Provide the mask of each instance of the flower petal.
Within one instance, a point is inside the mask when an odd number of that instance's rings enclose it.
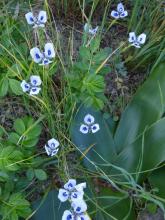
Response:
[[[49,157],[51,154],[51,150],[46,144],[44,147],[47,154]]]
[[[96,133],[99,129],[100,130],[99,124],[95,124],[91,126],[91,129],[92,133]]]
[[[137,42],[132,43],[131,45],[137,48],[141,48],[140,44],[136,41]]]
[[[60,148],[57,148],[51,151],[51,156],[50,154],[51,157],[56,155],[58,153],[59,149]]]
[[[35,20],[35,17],[34,17],[32,12],[29,12],[25,14],[25,17],[27,21],[27,23],[31,25],[34,24]]]
[[[136,41],[136,37],[135,32],[131,32],[129,33],[129,37],[128,41],[131,43],[135,42]]]
[[[23,80],[20,85],[21,85],[21,87],[24,93],[25,92],[26,92],[30,90],[30,84],[28,83],[24,80]]]
[[[88,114],[84,117],[84,122],[88,125],[92,125],[90,124],[94,123],[95,119],[92,115]]]
[[[43,57],[43,55],[40,50],[39,48],[35,47],[30,50],[30,54],[32,58],[34,61],[34,62],[39,63],[40,63]]]
[[[127,11],[123,11],[125,12],[120,13],[120,18],[124,18],[124,17],[128,16],[128,12]]]
[[[38,22],[42,24],[46,23],[47,21],[47,16],[46,11],[40,11],[38,15]]]
[[[51,62],[52,64],[52,61],[46,58],[45,58],[41,61],[43,62],[38,65],[45,66],[46,66],[50,64]]]
[[[68,210],[64,211],[62,218],[62,220],[74,220],[74,217],[72,213]]]
[[[89,127],[86,125],[82,124],[80,127],[80,132],[84,134],[87,134],[89,131]]]
[[[30,94],[31,95],[35,95],[39,94],[39,93],[41,89],[40,87],[31,87],[29,95]]]
[[[98,30],[98,25],[97,27],[93,29],[89,29],[89,33],[92,35],[95,35],[96,34]]]
[[[53,43],[46,43],[45,46],[45,51],[44,51],[46,58],[54,58],[55,57],[55,53]]]
[[[118,19],[120,17],[118,12],[114,10],[111,12],[111,16],[116,19]]]
[[[144,44],[146,40],[146,34],[143,33],[141,34],[137,37],[137,42],[141,44]]]
[[[75,188],[78,192],[79,191],[83,191],[84,189],[85,187],[86,189],[86,182],[78,184],[75,186]]]
[[[74,179],[69,179],[69,180],[64,186],[65,189],[69,191],[72,191],[76,185],[76,180]]]
[[[120,2],[117,6],[117,11],[121,13],[122,12],[124,12],[124,5],[121,3]]]
[[[90,26],[87,22],[84,26],[84,31],[88,33],[90,28],[91,28],[91,24]]]
[[[77,200],[82,200],[83,198],[84,192],[82,191],[78,191],[76,192],[72,192],[71,195],[71,201],[73,201],[73,202]]]
[[[84,214],[81,214],[79,215],[81,220],[90,220],[89,216],[88,215],[83,213]]]
[[[40,76],[34,75],[33,74],[30,78],[30,81],[33,86],[37,86],[41,85],[42,82]]]
[[[63,189],[59,189],[58,198],[61,202],[64,202],[68,200],[69,196],[69,192],[67,190]]]
[[[52,138],[53,139],[48,140],[48,147],[49,145],[50,149],[54,149],[53,150],[57,148],[60,144],[59,143],[56,139]]]
[[[71,205],[74,210],[74,213],[75,211],[78,215],[79,214],[83,212],[86,212],[87,208],[87,205],[85,201],[83,200],[76,200],[74,203],[73,201]]]

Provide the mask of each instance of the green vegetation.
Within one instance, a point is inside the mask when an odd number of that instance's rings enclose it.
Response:
[[[48,220],[58,219],[68,220],[63,214],[65,210],[71,210],[71,217],[76,216],[74,220],[78,220],[77,216],[86,215],[87,220],[130,220],[137,219],[143,211],[153,215],[158,212],[165,218],[164,162],[165,158],[165,121],[164,117],[165,103],[165,14],[163,2],[158,0],[131,0],[125,1],[123,11],[117,10],[118,1],[80,0],[71,0],[58,1],[52,0],[23,2],[15,0],[7,1],[3,0],[0,4],[1,11],[0,18],[0,147],[0,219],[5,220],[37,219]],[[58,193],[59,189],[66,189],[64,184],[71,179],[87,183],[86,189],[82,190],[82,185],[76,192],[84,192],[84,199],[88,206],[82,213],[77,213],[71,198],[64,204],[60,202]],[[128,36],[134,31],[139,38],[134,39]],[[46,11],[47,20],[43,22],[45,14],[39,15],[40,11]],[[29,12],[33,12],[29,20],[24,16]],[[32,80],[31,76],[39,78]]]

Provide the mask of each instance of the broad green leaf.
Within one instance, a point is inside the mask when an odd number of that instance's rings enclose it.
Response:
[[[61,203],[58,198],[58,192],[59,191],[53,190],[49,192],[47,196],[46,194],[44,198],[39,201],[34,203],[33,207],[34,212],[35,212],[31,219],[32,220],[39,220],[43,219],[52,220],[58,220],[62,219],[63,212],[68,209],[70,209],[70,205],[69,202]]]
[[[34,172],[37,179],[42,181],[47,179],[47,175],[45,171],[41,169],[35,169]]]
[[[22,160],[23,156],[21,152],[14,147],[10,146],[4,147],[6,146],[0,146],[0,169],[4,170],[15,171],[19,169],[19,166],[18,161]]]
[[[0,207],[3,218],[4,219],[8,220],[12,220],[19,219],[19,217],[27,218],[31,213],[30,204],[23,196],[21,193],[13,193],[10,197],[8,202],[1,204],[1,207]]]
[[[34,177],[34,170],[31,168],[29,168],[26,173],[26,175],[29,181],[30,180],[31,181]]]
[[[23,94],[23,92],[20,85],[20,81],[13,79],[9,79],[9,84],[12,91],[15,95],[19,95]]]
[[[136,141],[126,147],[118,156],[114,161],[114,164],[125,169],[129,172],[131,173],[140,172],[145,172],[140,174],[139,173],[140,180],[141,180],[145,179],[148,173],[162,162],[165,160],[165,117],[154,124],[149,128],[148,128],[144,134],[139,137]]]
[[[14,124],[14,128],[16,132],[20,135],[22,135],[25,131],[25,126],[23,120],[18,118],[18,119],[15,120]]]
[[[0,84],[0,97],[3,97],[7,94],[8,90],[8,86],[9,82],[8,84],[8,79],[9,78],[5,77],[1,79]]]
[[[150,75],[146,81],[143,86],[140,87],[130,103],[128,105],[123,113],[116,132],[115,137],[115,141],[118,153],[119,153],[128,145],[135,141],[138,135],[142,134],[146,127],[149,126],[161,118],[164,112],[165,102],[165,63],[162,63],[156,67]]]
[[[165,200],[165,191],[164,187],[165,179],[165,164],[164,166],[152,172],[150,176],[149,177],[149,181],[152,187],[153,188],[157,189],[157,192],[155,192],[157,195]],[[164,201],[164,205],[165,207],[165,203]]]
[[[93,162],[97,164],[104,163],[106,163],[100,158],[104,158],[105,161],[111,162],[116,156],[115,148],[112,136],[109,128],[101,112],[97,111],[92,110],[94,109],[81,107],[76,113],[71,129],[71,137],[73,142],[78,148],[81,152],[81,157],[84,158],[85,165],[89,168],[92,169],[96,168],[90,163]],[[91,134],[93,133],[84,134],[80,132],[80,127],[84,122],[84,118],[86,114],[90,114],[94,116],[95,120],[95,123],[99,123],[100,129],[98,132]],[[106,167],[105,169],[107,170],[110,168]]]

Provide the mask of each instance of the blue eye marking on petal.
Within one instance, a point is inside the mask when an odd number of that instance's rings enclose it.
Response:
[[[51,147],[55,147],[55,144],[53,143],[52,142]]]
[[[70,183],[69,182],[68,187],[73,187],[72,183]]]
[[[64,191],[63,196],[66,197],[67,195],[66,191],[65,193]]]
[[[37,80],[33,80],[33,83],[36,84],[37,82]]]
[[[37,59],[41,59],[40,58],[39,54],[35,53],[37,54],[35,55]]]
[[[89,118],[86,120],[89,122],[91,122],[91,119]]]
[[[85,220],[82,216],[81,219],[81,220]]]
[[[88,129],[85,127],[82,129],[85,131]]]
[[[96,130],[96,126],[93,126],[93,129]]]
[[[32,88],[32,91],[35,92],[36,90],[36,88]]]
[[[40,20],[43,20],[44,16],[41,16]]]
[[[77,198],[77,194],[75,192],[73,195],[73,198]]]
[[[48,62],[48,60],[44,60],[44,64],[47,64]]]
[[[78,212],[80,212],[81,211],[81,207],[77,207],[76,210]]]
[[[72,215],[71,214],[67,216],[67,220],[71,220],[72,219]]]
[[[30,16],[30,21],[34,22],[33,21],[35,20],[31,17]]]
[[[118,15],[117,11],[115,14],[114,12],[114,16],[118,16]]]
[[[48,55],[51,55],[51,50],[48,50]]]
[[[132,35],[132,40],[134,40],[134,37]]]
[[[25,84],[25,88],[27,88],[28,90],[29,86],[30,85]]]
[[[125,16],[125,13],[121,13],[121,16]]]

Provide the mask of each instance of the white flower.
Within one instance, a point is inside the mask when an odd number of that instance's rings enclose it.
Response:
[[[30,54],[32,58],[34,61],[34,62],[39,63],[41,62],[43,58],[43,54],[41,52],[39,48],[35,47],[30,50]]]
[[[137,38],[135,32],[130,32],[129,34],[129,38],[128,41],[132,44],[130,45],[137,47],[135,48],[140,48],[142,44],[144,44],[146,40],[146,34],[142,33],[143,34],[140,34]]]
[[[49,155],[47,156],[52,156],[56,155],[59,149],[58,146],[59,148],[59,142],[55,139],[54,138],[50,139],[47,143],[47,145],[45,145],[45,149],[47,154]]]
[[[52,43],[46,43],[44,49],[44,50],[42,53],[39,48],[35,47],[30,50],[30,54],[35,63],[39,63],[39,65],[47,65],[51,63],[52,62],[51,59],[55,57],[55,52],[54,47]]]
[[[72,204],[71,205],[75,213],[80,214],[86,212],[87,208],[87,205],[85,201],[83,200],[77,200],[76,202],[72,202]]]
[[[40,86],[42,82],[40,76],[34,75],[33,74],[30,78],[30,82],[32,86]]]
[[[39,93],[41,89],[42,88],[36,87],[31,87],[29,94],[31,95],[35,95],[39,94]]]
[[[69,210],[65,210],[62,217],[62,220],[90,220],[89,216],[85,213],[78,214],[70,211]]]
[[[73,213],[68,210],[65,210],[62,217],[62,220],[75,220],[74,215],[72,214]]]
[[[68,200],[68,199],[72,201],[82,200],[83,198],[84,193],[83,189],[86,187],[86,183],[83,183],[76,185],[76,180],[74,179],[70,179],[64,186],[64,190],[63,188],[59,189],[58,199],[62,202],[64,202]]]
[[[84,123],[86,124],[82,124],[80,127],[80,132],[84,134],[86,134],[90,132],[95,133],[100,130],[100,128],[99,124],[95,123],[94,125],[95,119],[92,115],[88,114],[84,117]]]
[[[128,16],[128,12],[124,10],[124,5],[121,3],[120,2],[117,6],[117,11],[113,10],[111,13],[111,16],[116,19],[123,18],[127,16]]]
[[[45,57],[50,59],[55,57],[55,53],[53,44],[51,43],[46,43],[44,49],[44,51]]]
[[[30,84],[25,81],[24,79],[21,83],[21,87],[24,93],[25,92],[26,92],[30,90]]]
[[[89,114],[88,114],[84,117],[84,122],[88,125],[92,125],[90,124],[94,123],[95,120],[93,116]]]
[[[47,16],[46,11],[40,11],[38,15],[37,16],[33,16],[35,15],[31,12],[27,12],[29,13],[25,14],[25,18],[26,18],[28,24],[33,25],[33,28],[41,27],[45,27],[45,23],[47,22]]]
[[[35,95],[39,94],[39,93],[41,89],[39,86],[40,86],[42,82],[40,77],[36,75],[32,75],[30,78],[30,83],[27,83],[24,79],[21,83],[21,85],[23,92],[29,92],[29,95]]]
[[[98,30],[98,25],[96,28],[92,29],[91,24],[90,26],[87,22],[84,26],[84,30],[87,34],[88,33],[92,35],[96,35],[96,34]]]

